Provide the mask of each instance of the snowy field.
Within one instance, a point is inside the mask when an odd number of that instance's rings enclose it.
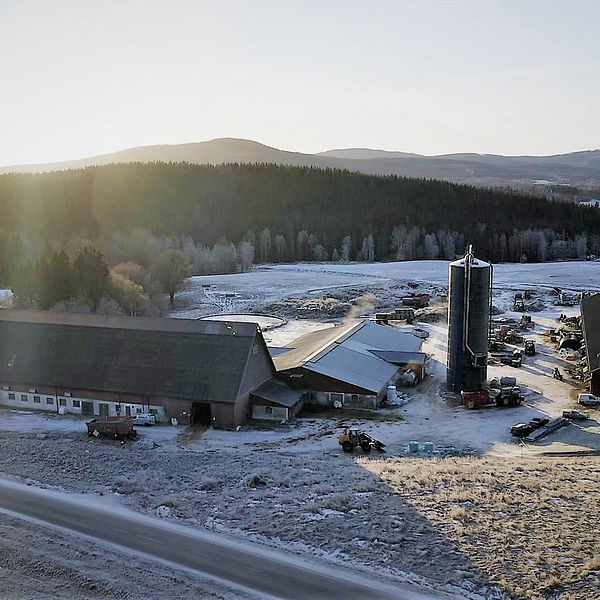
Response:
[[[190,278],[177,299],[187,307],[173,316],[199,316],[203,310],[218,312],[248,311],[260,305],[290,297],[313,296],[350,287],[388,286],[395,283],[421,282],[438,286],[447,286],[448,276],[448,261],[410,261],[406,262],[378,263],[325,264],[309,263],[258,267],[249,273],[215,276],[199,276]],[[600,262],[565,262],[561,263],[526,264],[502,264],[494,266],[494,282],[496,287],[502,289],[551,289],[556,286],[569,291],[600,291]]]

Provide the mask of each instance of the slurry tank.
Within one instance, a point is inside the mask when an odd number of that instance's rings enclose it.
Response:
[[[492,276],[492,266],[488,263],[474,258],[471,245],[465,257],[449,264],[449,309],[447,375],[447,388],[454,392],[478,390],[482,388],[487,378],[487,366]]]

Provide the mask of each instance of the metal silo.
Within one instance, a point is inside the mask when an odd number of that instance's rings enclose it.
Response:
[[[456,392],[482,389],[487,379],[487,364],[491,300],[492,268],[490,264],[475,258],[470,245],[468,252],[463,259],[450,263],[449,268],[449,313],[448,336],[447,385],[449,390]]]

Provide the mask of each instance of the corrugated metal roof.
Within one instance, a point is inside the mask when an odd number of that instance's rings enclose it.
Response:
[[[583,324],[583,331],[585,340],[588,365],[590,372],[600,369],[600,294],[593,294],[595,295],[583,296],[581,302],[581,312]]]
[[[397,365],[408,365],[412,364],[417,365],[424,365],[427,359],[427,355],[422,352],[403,352],[395,351],[373,350],[371,352],[382,359]]]
[[[373,355],[369,356],[339,345],[316,361],[305,363],[304,368],[359,387],[377,394],[397,372],[398,367]]]
[[[301,367],[313,371],[376,393],[380,391],[394,375],[398,368],[390,358],[398,358],[399,354],[421,361],[421,354],[422,339],[414,335],[411,330],[405,330],[366,321],[324,330],[303,336],[291,344],[294,350],[273,358],[278,372]],[[382,354],[388,353],[388,357],[376,355],[380,350]]]
[[[386,325],[382,325],[371,322],[365,321],[359,329],[352,333],[350,339],[354,342],[358,342],[377,349],[384,350],[390,350],[408,352],[415,352],[420,350],[422,346],[422,339],[413,334],[411,329],[402,329]]]
[[[212,330],[205,329],[203,322],[168,319],[150,319],[135,317],[106,317],[98,315],[80,315],[0,310],[0,382],[34,384],[70,389],[82,389],[170,397],[202,401],[235,402],[251,351],[260,334],[254,324],[235,323],[231,329],[227,323],[209,322]],[[265,351],[264,344],[258,344]]]
[[[289,347],[277,347],[269,346],[268,348],[269,354],[270,352],[271,357],[275,357],[290,351],[293,349]]]
[[[291,388],[282,383],[279,383],[271,380],[264,383],[252,392],[250,394],[276,404],[289,408],[293,407],[300,402],[302,392]]]
[[[287,352],[274,357],[274,362],[278,371],[286,370],[299,367],[316,355],[329,348],[337,341],[353,330],[361,326],[361,322],[357,323],[350,323],[320,330],[306,334],[293,341],[290,345],[293,349]]]

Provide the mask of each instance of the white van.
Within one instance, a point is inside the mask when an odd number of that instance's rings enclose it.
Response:
[[[156,418],[154,414],[148,413],[138,413],[134,416],[133,423],[136,425],[140,425],[149,426],[156,425]]]

